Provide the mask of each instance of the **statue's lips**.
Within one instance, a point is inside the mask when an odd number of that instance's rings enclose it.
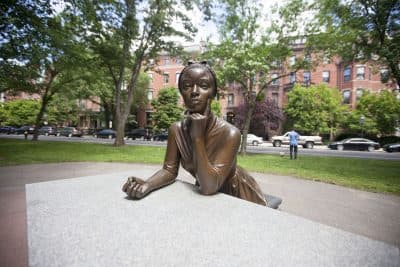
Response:
[[[191,103],[192,105],[196,105],[201,104],[201,101],[198,99],[191,99]]]

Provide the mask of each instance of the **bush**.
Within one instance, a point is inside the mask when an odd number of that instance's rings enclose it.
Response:
[[[384,144],[396,143],[400,143],[400,137],[398,136],[385,136],[378,139],[378,140],[381,146],[386,145]]]

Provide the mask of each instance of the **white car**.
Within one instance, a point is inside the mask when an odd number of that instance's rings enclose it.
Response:
[[[247,134],[247,144],[255,145],[255,146],[263,143],[263,139],[262,138],[257,136],[253,134]]]

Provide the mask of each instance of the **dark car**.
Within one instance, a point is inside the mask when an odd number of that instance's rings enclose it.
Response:
[[[153,135],[153,141],[166,141],[168,138],[168,132],[163,132],[161,133],[160,133]]]
[[[98,131],[94,136],[98,138],[107,138],[111,139],[116,137],[116,131],[115,131],[111,129],[105,129]]]
[[[140,139],[151,140],[152,136],[152,134],[151,130],[142,128],[137,128],[139,129],[134,129],[130,131],[125,134],[126,137],[131,138],[134,140],[136,139]]]
[[[12,126],[2,126],[4,127],[0,127],[0,133],[12,134],[16,132],[17,128]]]
[[[331,143],[327,146],[331,149],[344,150],[358,150],[373,151],[380,148],[380,146],[378,143],[368,139],[362,138],[348,138],[343,140]]]
[[[390,144],[387,144],[383,146],[383,150],[390,153],[393,152],[400,152],[400,143],[394,143]]]
[[[77,137],[81,137],[82,136],[82,132],[74,127],[64,127],[58,130],[57,131],[57,136]]]
[[[55,127],[49,126],[44,126],[40,128],[39,127],[39,131],[38,129],[40,135],[47,135],[45,136],[52,135],[56,135],[57,131]]]
[[[25,132],[29,134],[33,134],[34,132],[34,127],[32,126],[23,126],[15,130],[15,133],[18,134],[24,134]]]

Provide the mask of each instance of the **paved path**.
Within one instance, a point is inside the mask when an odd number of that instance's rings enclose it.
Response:
[[[371,193],[318,182],[298,179],[291,177],[253,173],[264,192],[283,198],[283,202],[280,208],[281,212],[285,212],[296,215],[315,221],[374,239],[386,242],[400,247],[400,197],[390,195]],[[60,163],[58,164],[44,164],[0,167],[0,266],[27,266],[26,206],[25,201],[25,184],[60,179],[133,170],[140,168],[146,168],[156,171],[162,166],[154,165],[111,163]],[[194,182],[188,173],[181,170],[178,178],[185,181]]]

